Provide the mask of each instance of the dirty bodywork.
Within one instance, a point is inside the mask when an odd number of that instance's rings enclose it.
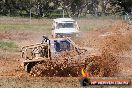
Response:
[[[22,61],[22,65],[26,71],[30,73],[35,76],[37,75],[38,76],[45,74],[50,76],[57,75],[64,75],[66,74],[60,74],[60,71],[67,70],[68,73],[66,75],[68,74],[68,75],[76,76],[80,73],[79,72],[75,71],[75,73],[72,72],[72,75],[71,73],[72,69],[76,70],[79,69],[78,71],[79,71],[84,64],[80,64],[83,63],[85,63],[85,60],[80,59],[80,53],[85,52],[86,52],[86,49],[81,48],[77,47],[73,41],[71,39],[67,38],[47,39],[49,38],[45,37],[44,38],[41,44],[32,45],[23,47],[22,50],[22,56],[23,60]],[[48,70],[49,70],[51,71],[48,72]],[[52,72],[53,74],[50,73]],[[66,56],[68,57],[65,57]],[[47,74],[46,72],[47,71]]]

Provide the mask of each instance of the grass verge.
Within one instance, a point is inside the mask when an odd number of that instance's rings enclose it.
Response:
[[[49,31],[51,29],[50,26],[38,25],[27,25],[23,24],[19,25],[13,24],[12,25],[8,24],[2,24],[4,25],[0,25],[0,32],[5,31]]]
[[[0,49],[10,50],[13,49],[11,50],[15,50],[19,47],[14,43],[16,42],[10,42],[0,41]]]

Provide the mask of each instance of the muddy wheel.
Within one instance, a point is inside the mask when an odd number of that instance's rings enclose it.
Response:
[[[43,68],[42,64],[35,64],[37,65],[33,66],[33,69],[32,67],[30,73],[31,75],[36,77],[37,76],[41,76],[42,74],[42,68]]]
[[[26,63],[24,66],[24,70],[29,73],[31,70],[31,68],[36,64],[34,63]]]
[[[34,66],[33,67],[30,72],[31,75],[36,77],[41,76],[41,77],[44,76],[53,76],[54,70],[52,68],[52,64],[48,62],[41,62],[43,63],[38,63]]]

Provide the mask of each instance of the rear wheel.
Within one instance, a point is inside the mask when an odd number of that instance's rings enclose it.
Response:
[[[52,66],[51,67],[51,63],[47,62],[40,62],[42,63],[38,63],[34,66],[33,67],[30,72],[31,75],[36,77],[41,76],[41,77],[46,75],[47,76],[53,76],[52,72],[50,71]]]
[[[35,64],[36,63],[26,63],[24,66],[24,70],[29,73],[30,73],[30,72],[32,68]]]
[[[40,69],[42,69],[40,65],[42,64],[37,64],[34,66],[33,67],[30,72],[31,75],[36,77],[37,76],[41,76],[42,74],[42,70]]]

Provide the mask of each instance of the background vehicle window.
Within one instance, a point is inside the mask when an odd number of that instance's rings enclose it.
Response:
[[[59,23],[57,26],[58,30],[60,28],[74,28],[74,23]]]

